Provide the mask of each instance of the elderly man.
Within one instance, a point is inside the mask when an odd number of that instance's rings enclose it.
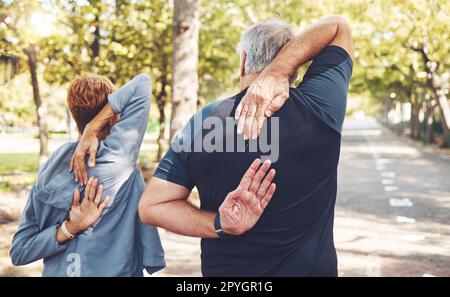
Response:
[[[240,92],[232,97],[212,103],[195,115],[164,157],[142,196],[139,207],[140,217],[144,223],[160,226],[183,235],[201,237],[202,272],[204,276],[337,276],[337,258],[333,240],[333,225],[337,183],[337,168],[340,150],[341,130],[345,114],[347,91],[352,71],[352,44],[349,24],[341,16],[328,16],[304,32],[294,37],[288,25],[279,21],[267,21],[251,27],[241,36],[241,73]],[[276,173],[277,192],[256,224],[253,215],[236,217],[240,222],[241,229],[230,225],[230,219],[220,206],[229,191],[238,185],[240,177],[254,158],[267,156],[267,142],[271,139],[271,160]],[[311,59],[314,59],[298,87],[289,88],[289,82],[293,82],[298,67]],[[185,201],[194,186],[198,189],[201,205],[199,210]],[[240,119],[237,127],[217,133],[217,127],[228,127],[229,119],[234,116]],[[249,190],[258,193],[257,185],[250,185]],[[264,115],[272,117],[264,121]],[[267,184],[261,190],[266,191]]]

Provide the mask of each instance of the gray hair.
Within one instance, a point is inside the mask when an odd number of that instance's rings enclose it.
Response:
[[[295,37],[291,27],[291,25],[281,20],[268,20],[254,25],[249,28],[242,34],[240,42],[237,47],[239,55],[244,49],[246,53],[245,70],[245,74],[261,72],[273,60],[284,45]],[[297,71],[290,77],[289,81],[293,82],[297,75]]]

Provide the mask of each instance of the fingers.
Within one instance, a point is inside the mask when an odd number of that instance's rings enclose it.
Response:
[[[77,155],[74,160],[74,165],[75,181],[80,183],[82,185],[86,185],[86,183],[83,178],[82,169],[81,167],[84,161],[81,161],[81,158]]]
[[[272,182],[273,178],[274,178],[276,173],[275,169],[271,169],[262,182],[257,191],[257,196],[260,200],[263,199],[268,189]]]
[[[78,168],[78,164],[77,162],[76,153],[73,157],[73,165],[75,180],[76,182],[80,182],[81,184],[81,180],[79,179]]]
[[[266,117],[264,116],[258,116],[256,117],[256,121],[257,137],[259,137],[260,136],[263,125]]]
[[[88,164],[90,168],[95,167],[95,162],[96,154],[98,146],[98,141],[97,137],[94,137],[91,144],[89,148],[89,159]]]
[[[244,191],[248,190],[248,189],[250,186],[251,182],[259,167],[261,163],[261,160],[259,159],[255,159],[247,170],[245,174],[243,176],[239,185],[240,188]]]
[[[91,177],[88,181],[85,188],[84,193],[84,199],[90,200],[89,199],[89,195],[92,184],[93,178]]]
[[[84,194],[84,198],[88,200],[92,200],[90,194],[91,196],[91,190],[93,185],[94,179],[93,177],[90,177],[85,188]]]
[[[85,185],[86,185],[88,181],[88,177],[85,163],[86,153],[81,151],[78,151],[74,159],[74,161],[75,181],[80,182],[80,184]]]
[[[264,113],[266,109],[267,106],[268,105],[262,102],[266,102],[264,101],[260,101],[263,103],[258,105],[253,123],[252,122],[251,137],[252,139],[256,139],[258,138],[265,119]]]
[[[79,165],[79,177],[81,180],[83,185],[86,185],[88,180],[87,172],[85,162],[85,156],[82,156],[84,157],[78,159]]]
[[[89,201],[94,201],[96,195],[98,182],[98,178],[89,177],[88,184],[91,183],[90,191],[89,191],[87,195]]]
[[[251,139],[257,139],[258,137],[258,117],[256,116],[254,116],[251,124],[251,128],[248,136],[250,140]]]
[[[249,188],[248,190],[253,193],[256,193],[261,184],[261,182],[265,176],[270,167],[271,163],[270,160],[266,160],[260,167],[256,173],[253,177]]]
[[[89,159],[88,164],[90,168],[95,167],[95,160],[96,150],[92,148],[91,148],[89,152]]]
[[[77,207],[79,205],[80,199],[80,191],[77,189],[75,189],[74,192],[72,204],[72,207]]]
[[[249,106],[245,117],[241,117],[240,121],[243,120],[244,122],[243,126],[244,140],[248,140],[253,135],[252,132],[252,128],[257,109],[257,105],[252,101]]]
[[[235,204],[236,202],[242,194],[243,192],[242,188],[238,186],[235,190],[229,193],[228,194],[225,199],[223,203],[223,205],[227,208],[228,208]]]
[[[238,120],[240,118],[242,110],[246,97],[244,96],[237,107],[235,111],[235,116],[234,114],[235,120]]]
[[[69,163],[69,172],[72,172],[74,168],[74,164],[75,154],[73,155],[72,156]]]
[[[244,129],[244,126],[247,114],[249,107],[249,100],[247,100],[246,95],[241,101],[240,105],[242,106],[240,111],[238,124],[237,127],[237,132],[238,134],[242,134]]]
[[[99,212],[102,213],[102,212],[108,203],[110,199],[110,196],[106,196],[105,198],[98,208]]]
[[[266,117],[270,117],[280,109],[282,109],[281,108],[289,97],[289,95],[285,93],[282,93],[274,98],[265,109],[265,115]]]
[[[265,195],[261,201],[261,208],[264,210],[272,198],[274,193],[275,193],[276,187],[276,186],[273,182],[269,187]]]
[[[97,193],[94,200],[93,200],[95,205],[98,206],[102,196],[103,190],[103,185],[100,184],[98,188]]]
[[[73,164],[72,162],[74,175],[75,182],[78,182],[77,167],[76,160],[75,156],[71,157],[73,158]]]

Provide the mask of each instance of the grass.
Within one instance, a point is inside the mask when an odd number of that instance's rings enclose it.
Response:
[[[0,153],[0,191],[10,191],[14,189],[18,189],[26,187],[32,184],[36,177],[37,172],[39,167],[39,157],[37,153]]]
[[[36,178],[39,167],[39,157],[37,153],[0,153],[0,191],[6,191],[19,190],[30,186]],[[142,167],[153,163],[152,160],[154,160],[156,152],[153,150],[142,150],[137,163]],[[152,173],[153,168],[149,168],[151,172],[149,173],[145,172],[144,176]]]
[[[15,153],[12,148],[11,150],[0,153],[0,191],[3,192],[15,191],[30,187],[36,178],[39,167],[39,157],[37,152]],[[156,155],[157,146],[154,141],[157,137],[156,132],[152,132],[147,135],[148,139],[144,143],[141,149],[138,161],[139,166],[141,167],[144,175],[147,179],[153,172],[154,166],[154,162]],[[22,139],[27,139],[34,136],[25,134],[10,134],[1,136],[9,139],[13,138],[19,145]]]

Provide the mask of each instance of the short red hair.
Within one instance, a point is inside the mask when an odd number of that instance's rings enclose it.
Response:
[[[71,83],[68,89],[67,98],[67,103],[73,117],[77,125],[79,132],[82,134],[86,126],[100,111],[104,107],[107,102],[107,95],[113,92],[116,88],[112,82],[108,78],[98,75],[88,74],[90,75],[85,75],[75,78]]]

